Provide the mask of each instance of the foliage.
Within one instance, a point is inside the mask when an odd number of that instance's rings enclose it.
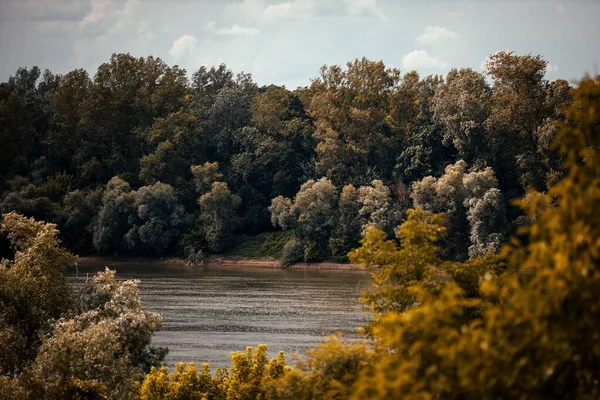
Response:
[[[130,185],[125,181],[118,177],[113,177],[108,183],[102,198],[102,205],[93,228],[93,241],[96,251],[101,254],[109,254],[117,252],[125,247],[123,239],[128,229],[128,218],[132,214],[133,204]]]
[[[297,241],[304,249],[304,259],[308,261],[326,259],[328,251],[327,244],[332,230],[336,222],[338,197],[337,188],[326,178],[322,178],[318,181],[310,180],[303,184],[294,199],[293,204],[290,199],[280,196],[274,199],[269,209],[271,213],[271,220],[274,226],[280,226],[285,229],[294,227]],[[300,246],[290,244],[289,251],[284,250],[284,254],[293,255]],[[294,257],[285,258],[291,262]]]
[[[374,353],[364,341],[346,342],[340,335],[332,335],[324,340],[322,344],[307,352],[305,360],[299,362],[296,368],[289,370],[275,382],[273,392],[269,398],[274,399],[337,399],[348,398],[352,393],[353,389],[352,385],[357,379],[359,375],[374,359]]]
[[[100,209],[103,194],[101,189],[87,191],[77,190],[70,192],[64,197],[61,212],[61,225],[65,228],[61,232],[62,240],[66,247],[70,248],[77,252],[81,255],[92,251],[94,221],[96,216],[96,210]]]
[[[484,255],[488,252],[496,253],[502,242],[505,226],[504,204],[501,192],[497,188],[498,182],[492,169],[488,167],[483,170],[467,172],[467,163],[461,160],[456,163],[446,167],[444,174],[438,178],[429,176],[418,182],[413,183],[411,193],[414,205],[433,212],[444,212],[448,219],[447,224],[450,240],[446,250],[451,258],[458,259],[464,259],[468,253],[472,257]]]
[[[219,166],[218,162],[207,162],[202,165],[195,165],[191,167],[191,172],[194,177],[194,181],[196,185],[196,190],[200,195],[204,194],[209,191],[214,183],[220,181],[223,175],[219,171]]]
[[[0,380],[3,386],[0,393],[4,398],[124,398],[132,394],[134,380],[141,377],[154,365],[159,365],[167,350],[149,346],[153,332],[160,327],[161,318],[158,314],[146,312],[142,309],[136,281],[117,282],[114,271],[107,270],[98,274],[88,281],[77,295],[73,294],[63,273],[66,266],[72,265],[72,256],[60,246],[56,225],[35,221],[12,212],[2,217],[2,232],[6,235],[15,256],[11,259],[2,259],[0,263],[0,334]]]
[[[303,260],[305,255],[305,250],[302,244],[297,238],[293,237],[286,242],[283,249],[281,258],[280,263],[282,267],[288,267],[298,262]]]
[[[446,234],[444,215],[418,209],[408,209],[406,220],[396,232],[397,240],[388,240],[385,232],[371,225],[366,231],[359,248],[351,252],[350,258],[372,272],[374,284],[362,299],[374,311],[374,318],[367,331],[371,341],[350,343],[333,336],[307,354],[295,369],[286,366],[284,354],[268,361],[265,345],[232,354],[232,367],[211,373],[207,364],[198,373],[193,364],[179,365],[171,375],[166,368],[153,369],[135,389],[140,399],[179,398],[217,399],[426,398],[598,398],[598,379],[600,303],[598,299],[600,243],[600,221],[594,207],[600,200],[600,78],[584,80],[574,94],[575,103],[568,113],[571,122],[562,126],[557,142],[567,169],[566,175],[545,194],[533,193],[520,202],[531,222],[497,256],[488,254],[465,261],[443,261],[439,244]],[[117,374],[105,375],[103,368],[88,369],[86,360],[104,365],[111,353],[117,372],[133,368],[114,352],[110,322],[123,322],[111,313],[137,307],[135,283],[116,284],[110,271],[98,276],[91,294],[85,291],[75,306],[81,314],[59,320],[54,336],[43,339],[40,354],[20,381],[4,376],[1,381],[17,396],[30,387],[53,396],[124,394],[129,389]],[[444,179],[452,189],[438,191],[446,197],[464,196],[477,201],[470,209],[473,213],[485,213],[486,207],[498,200],[491,171],[465,172],[459,162]],[[37,229],[53,227],[9,214],[9,223],[16,221],[8,236],[19,253],[24,245],[35,244]],[[70,363],[79,375],[65,374],[63,359],[70,354],[84,354],[81,339],[103,347]],[[426,179],[419,196],[436,196],[436,178]],[[358,193],[350,186],[345,189],[345,196],[351,206]],[[124,341],[126,350],[134,354],[130,343],[147,344],[147,340]],[[66,340],[76,327],[84,327],[80,336]],[[324,194],[334,186],[322,180]],[[142,338],[148,338],[150,329],[141,331]],[[485,233],[485,225],[474,230]]]
[[[345,185],[341,191],[338,203],[339,218],[332,232],[329,242],[329,249],[334,260],[341,262],[346,262],[348,252],[359,242],[364,221],[360,213],[361,207],[359,199],[359,192],[353,185]]]
[[[60,247],[56,225],[39,222],[14,213],[3,214],[1,230],[6,236],[14,253],[13,260],[5,259],[0,260],[0,336],[0,375],[14,376],[20,372],[35,358],[43,336],[52,332],[52,323],[70,310],[72,298],[71,290],[63,274],[64,269],[71,264],[72,255]]]
[[[385,67],[383,61],[376,62],[361,58],[347,63],[346,71],[337,65],[321,67],[321,76],[314,80],[310,88],[313,94],[309,109],[315,120],[315,136],[318,140],[316,151],[318,158],[316,164],[317,170],[336,185],[353,184],[365,184],[374,179],[387,177],[386,173],[392,169],[398,146],[394,132],[387,119],[392,95],[399,82],[399,70]]]
[[[158,182],[162,182],[171,185],[175,190],[180,202],[189,207],[195,203],[196,198],[192,178],[193,172],[191,166],[206,159],[204,152],[205,139],[200,127],[198,118],[182,110],[170,113],[164,118],[156,118],[152,126],[142,133],[148,153],[141,157],[139,161],[140,168],[139,177],[146,185],[152,185]]]
[[[593,205],[600,200],[600,174],[598,154],[600,109],[600,79],[585,79],[575,93],[575,105],[568,111],[573,125],[563,125],[559,138],[559,148],[565,158],[568,174],[544,195],[533,196],[521,205],[535,222],[521,231],[525,241],[515,239],[502,251],[509,271],[496,278],[491,274],[480,276],[480,298],[467,297],[468,291],[453,282],[446,283],[438,293],[429,293],[425,285],[416,285],[412,291],[418,300],[417,306],[403,312],[390,312],[383,315],[372,329],[385,351],[356,382],[355,398],[389,397],[452,398],[593,398],[598,396],[596,365],[600,356],[596,345],[598,338],[598,264],[600,225]],[[386,379],[393,369],[396,380]],[[367,244],[361,252],[369,252],[372,247]]]
[[[104,254],[139,254],[156,248],[155,254],[182,253],[188,248],[222,251],[229,245],[214,243],[221,234],[206,234],[206,227],[220,231],[212,217],[203,214],[197,198],[210,192],[215,181],[225,183],[232,195],[239,197],[234,226],[223,236],[260,234],[271,230],[269,221],[295,231],[305,250],[305,259],[347,261],[346,252],[357,246],[364,224],[375,224],[391,235],[406,208],[418,206],[447,214],[448,242],[443,255],[458,260],[496,250],[525,217],[510,201],[524,195],[530,186],[543,193],[564,175],[560,154],[551,145],[558,132],[557,123],[569,119],[563,110],[573,102],[571,86],[565,80],[546,81],[547,62],[540,56],[500,52],[491,56],[483,74],[470,69],[453,69],[446,75],[421,76],[415,71],[400,72],[380,62],[362,58],[340,65],[324,66],[308,87],[291,90],[275,85],[258,87],[249,74],[236,74],[224,65],[199,67],[188,80],[185,71],[154,57],[136,58],[129,54],[114,54],[92,74],[80,68],[59,76],[35,67],[21,68],[0,87],[0,142],[4,145],[0,166],[0,209],[58,224],[65,246],[78,252]],[[462,199],[447,199],[437,207],[422,203],[410,204],[394,190],[401,185],[410,187],[431,177],[442,180],[446,169],[462,160],[472,169],[463,174],[491,169],[497,181],[492,192]],[[274,213],[269,208],[280,196],[293,204],[305,183],[325,177],[338,190],[350,184],[360,192],[360,216],[341,208],[339,197],[321,232],[297,222],[301,211],[287,205]],[[134,199],[141,187],[155,187],[160,182],[173,188],[176,199],[172,204],[203,224],[180,224],[176,227],[141,221]],[[117,175],[130,189],[118,189],[111,180]],[[138,228],[147,225],[150,240],[142,241]],[[496,208],[498,212],[483,221],[482,217]],[[186,249],[178,249],[174,243],[183,243]],[[159,240],[156,232],[167,237]]]
[[[296,95],[281,87],[270,86],[253,98],[251,125],[234,133],[234,141],[239,147],[239,152],[232,157],[230,175],[231,184],[239,188],[242,204],[243,224],[249,228],[265,229],[268,222],[268,213],[263,212],[271,199],[279,195],[290,196],[297,192],[302,182],[300,178],[304,173],[303,165],[309,163],[313,156],[315,144],[312,135],[312,123],[302,104]]]
[[[191,191],[192,166],[219,161],[218,175],[200,195],[197,231],[206,245],[219,252],[236,229],[242,191],[247,200],[256,192],[264,197],[243,212],[247,221],[259,221],[271,198],[272,223],[295,230],[283,249],[283,260],[339,258],[369,223],[360,245],[349,258],[372,272],[373,285],[362,297],[375,317],[366,330],[368,342],[349,343],[333,337],[314,350],[295,368],[286,367],[283,353],[269,362],[265,345],[232,355],[232,368],[209,374],[209,367],[180,366],[174,373],[156,369],[165,352],[149,347],[151,335],[160,326],[160,316],[142,310],[136,282],[118,282],[109,270],[91,279],[77,297],[72,294],[62,273],[72,258],[59,244],[57,227],[8,212],[1,226],[15,256],[0,263],[0,396],[10,398],[267,398],[598,398],[600,246],[600,222],[596,208],[600,200],[600,78],[587,78],[572,92],[566,83],[544,81],[545,61],[540,57],[499,53],[491,57],[486,71],[492,82],[472,70],[452,70],[444,82],[386,69],[383,63],[362,59],[349,64],[347,70],[328,66],[308,89],[291,94],[278,87],[260,91],[247,75],[233,76],[226,68],[198,70],[189,89],[183,72],[156,59],[116,55],[91,79],[81,70],[60,78],[39,71],[22,69],[0,88],[0,134],[11,162],[2,164],[3,210],[20,209],[53,217],[75,230],[90,227],[96,251],[110,253],[127,249],[127,244],[162,246],[162,232],[172,241],[181,233],[172,231],[183,212],[180,197]],[[509,222],[519,216],[505,204],[529,187],[537,188],[519,202],[530,223],[496,256]],[[317,141],[315,166],[326,178],[299,180],[301,168],[290,166],[291,148],[303,147],[303,163],[311,152],[311,137]],[[413,206],[392,240],[379,227],[389,230],[402,207],[393,178],[412,182]],[[186,160],[187,145],[174,145],[179,134],[215,158]],[[157,181],[183,170],[188,176],[170,186]],[[279,189],[268,194],[259,186],[262,178]],[[556,136],[560,158],[548,145]],[[190,127],[197,116],[202,126],[198,132]],[[445,146],[433,146],[436,136],[445,138]],[[196,141],[199,132],[207,132],[208,142]],[[278,177],[269,170],[280,166],[285,172]],[[132,382],[151,370],[138,387]],[[276,157],[277,149],[285,149],[285,157]],[[412,170],[406,160],[418,160]],[[441,247],[446,236],[451,246]]]
[[[136,281],[116,282],[115,272],[107,269],[89,280],[75,299],[75,315],[63,317],[55,323],[52,335],[44,338],[36,358],[30,368],[20,377],[21,385],[33,396],[41,398],[112,398],[129,396],[133,388],[134,379],[139,378],[154,365],[158,365],[166,354],[166,350],[149,347],[152,333],[159,328],[162,319],[158,314],[146,312],[142,310]]]
[[[482,74],[468,68],[458,70],[454,69],[449,72],[445,81],[435,93],[433,101],[435,115],[443,125],[444,129],[443,139],[446,144],[452,144],[457,151],[459,157],[474,165],[480,167],[487,164],[486,157],[490,156],[485,128],[485,122],[489,114],[489,106],[491,91]]]
[[[199,373],[193,363],[177,365],[175,371],[169,374],[166,367],[159,369],[153,368],[140,386],[140,400],[167,399],[203,399],[220,400],[269,399],[273,398],[271,394],[277,387],[274,383],[287,369],[283,353],[269,360],[266,353],[267,345],[258,345],[254,350],[248,346],[245,352],[234,352],[231,356],[231,367],[227,369],[217,369],[213,377],[210,373],[210,368],[208,364],[203,364]]]
[[[111,320],[118,334],[120,344],[129,357],[129,361],[135,367],[141,368],[145,371],[149,370],[150,366],[159,364],[166,354],[165,349],[149,347],[152,333],[160,327],[162,319],[158,313],[147,312],[143,310],[138,287],[140,281],[132,280],[120,282],[115,279],[116,272],[107,269],[103,272],[99,272],[87,282],[78,294],[75,304],[75,309],[79,319],[88,321]]]
[[[200,215],[197,223],[198,229],[202,238],[211,252],[219,252],[224,250],[232,239],[233,232],[238,222],[238,218],[236,214],[236,210],[239,206],[241,201],[238,195],[232,194],[226,183],[220,182],[213,183],[210,191],[199,198],[198,202],[200,206]]]
[[[130,227],[124,238],[128,248],[142,254],[150,254],[159,255],[169,248],[181,234],[188,223],[188,217],[183,206],[179,203],[174,190],[171,186],[157,181],[155,185],[145,186],[132,193],[133,201],[133,212],[129,219]]]
[[[158,182],[153,185],[142,187],[136,191],[132,191],[130,185],[119,177],[113,177],[107,186],[102,198],[102,207],[93,227],[94,237],[94,246],[99,253],[106,254],[125,252],[160,255],[172,245],[188,223],[188,217],[183,206],[179,203],[174,190],[170,185]]]
[[[350,253],[350,260],[373,272],[372,289],[363,294],[362,301],[368,305],[376,317],[391,311],[402,312],[416,304],[416,295],[410,291],[411,286],[419,282],[426,282],[431,285],[438,275],[442,262],[437,242],[445,235],[446,231],[442,225],[443,221],[443,214],[429,214],[419,210],[408,210],[408,218],[395,233],[400,243],[400,249],[394,240],[385,240],[386,234],[382,231],[374,227],[369,227],[361,241],[361,246]]]
[[[397,205],[393,204],[390,188],[384,185],[382,181],[378,180],[374,180],[370,186],[361,186],[358,190],[360,204],[362,205],[359,211],[360,218],[364,219],[366,225],[374,226],[386,232],[391,232],[400,221],[401,213]]]

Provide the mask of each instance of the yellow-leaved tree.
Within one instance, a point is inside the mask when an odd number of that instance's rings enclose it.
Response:
[[[600,394],[600,248],[600,147],[600,77],[583,80],[574,94],[575,101],[568,113],[570,120],[562,129],[557,142],[568,172],[546,195],[534,194],[520,203],[534,223],[521,231],[521,240],[515,238],[503,250],[501,255],[507,264],[506,272],[497,277],[490,271],[482,275],[478,287],[481,298],[474,296],[459,282],[445,281],[437,293],[428,289],[426,282],[418,282],[406,289],[414,298],[413,307],[381,313],[373,323],[372,331],[379,350],[377,360],[364,369],[354,387],[353,398],[463,398],[484,399],[511,398],[598,398]],[[367,236],[361,249],[354,252],[354,260],[364,262],[382,251]],[[395,263],[385,258],[377,264]],[[384,286],[383,295],[389,292]]]

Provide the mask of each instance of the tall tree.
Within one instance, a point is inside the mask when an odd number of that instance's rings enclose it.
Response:
[[[458,153],[458,157],[471,165],[482,167],[489,165],[490,157],[490,146],[489,139],[486,134],[486,121],[490,112],[490,101],[491,91],[483,75],[469,68],[457,70],[453,69],[448,72],[445,82],[436,91],[433,101],[435,117],[441,122],[444,128],[443,140],[445,144],[452,144]]]
[[[546,190],[546,176],[549,172],[551,165],[546,165],[543,161],[548,158],[549,149],[538,145],[536,138],[538,132],[552,120],[556,121],[560,115],[560,109],[564,107],[568,98],[568,89],[559,82],[552,85],[544,78],[548,63],[540,56],[525,55],[520,56],[510,52],[500,52],[491,56],[486,66],[486,72],[494,80],[491,111],[487,123],[499,159],[495,167],[505,186],[505,190],[517,191],[521,195],[529,186],[539,190]]]
[[[214,182],[210,191],[204,194],[199,198],[198,202],[200,206],[200,213],[197,224],[200,235],[209,251],[214,252],[220,252],[227,248],[231,240],[238,223],[237,209],[241,201],[239,197],[231,192],[227,184],[222,182]]]
[[[314,141],[312,137],[312,124],[297,96],[281,87],[271,86],[255,97],[252,110],[252,127],[246,127],[238,131],[234,137],[240,151],[233,156],[228,181],[235,187],[242,198],[242,205],[240,211],[246,230],[264,230],[268,224],[268,216],[267,207],[271,199],[279,195],[292,197],[298,190],[305,172],[303,166],[314,158]]]
[[[287,228],[294,227],[298,243],[304,250],[304,259],[308,261],[323,260],[328,257],[328,244],[331,232],[335,225],[338,215],[337,209],[338,197],[337,188],[326,178],[322,178],[318,181],[310,180],[303,184],[294,198],[293,204],[289,199],[279,196],[273,200],[270,209],[273,224]]]
[[[390,94],[397,88],[400,72],[396,69],[387,69],[382,61],[374,62],[364,58],[347,63],[346,71],[336,65],[322,68],[320,77],[313,81],[311,88],[313,94],[309,109],[315,121],[315,136],[318,140],[317,149],[317,170],[337,185],[349,184],[366,184],[374,179],[387,179],[392,171],[399,144],[390,125],[386,120],[389,110]]]

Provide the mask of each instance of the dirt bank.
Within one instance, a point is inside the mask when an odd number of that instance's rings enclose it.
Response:
[[[132,267],[144,265],[147,266],[169,266],[178,267],[201,268],[260,269],[277,269],[281,268],[278,260],[268,259],[242,259],[238,258],[232,259],[223,257],[215,256],[210,257],[205,260],[203,265],[189,265],[186,259],[180,258],[143,258],[109,257],[100,257],[92,256],[90,257],[80,257],[76,258],[76,262],[81,265],[102,267],[105,266],[125,266]],[[320,263],[299,263],[287,268],[293,270],[329,270],[352,271],[361,271],[359,265],[322,262]]]

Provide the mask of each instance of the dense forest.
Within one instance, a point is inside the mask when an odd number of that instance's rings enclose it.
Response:
[[[512,201],[533,190],[545,192],[564,175],[560,154],[552,148],[559,122],[566,121],[565,108],[572,104],[572,89],[564,79],[550,82],[544,78],[548,63],[540,56],[502,52],[491,56],[483,74],[468,68],[451,70],[446,76],[421,77],[414,71],[405,73],[365,58],[352,61],[345,66],[324,66],[308,87],[291,90],[274,85],[259,87],[248,73],[235,74],[224,66],[197,69],[189,78],[186,71],[154,57],[135,58],[128,54],[115,54],[91,77],[84,69],[58,75],[36,68],[22,68],[0,87],[0,208],[3,213],[14,212],[57,224],[63,245],[78,254],[153,256],[169,255],[194,256],[205,253],[221,253],[258,234],[267,244],[259,255],[281,258],[284,266],[302,260],[334,260],[344,262],[370,225],[392,234],[411,206],[446,215],[442,224],[448,232],[441,251],[445,259],[460,261],[494,252],[529,219]]]
[[[111,270],[100,272],[74,293],[62,271],[72,265],[72,256],[60,244],[55,224],[39,222],[13,212],[4,214],[0,228],[13,254],[0,262],[0,399],[200,399],[222,400],[259,399],[595,399],[600,397],[600,212],[600,77],[584,79],[572,92],[572,104],[565,109],[564,121],[554,124],[557,154],[524,173],[518,162],[531,153],[518,153],[521,143],[536,143],[528,125],[504,143],[498,157],[514,152],[519,155],[511,167],[516,178],[511,189],[504,189],[500,172],[497,178],[485,161],[461,160],[449,164],[439,177],[427,176],[412,183],[412,201],[427,208],[450,207],[445,214],[411,207],[392,239],[385,230],[391,227],[372,223],[364,229],[359,247],[349,253],[350,260],[371,271],[372,283],[361,299],[373,314],[361,341],[348,341],[334,335],[308,353],[296,367],[288,365],[283,352],[269,361],[264,344],[231,354],[231,368],[211,370],[209,365],[179,364],[172,373],[160,365],[166,351],[149,346],[151,335],[161,324],[160,316],[142,309],[136,281],[118,281]],[[344,217],[346,210],[391,188],[378,179],[358,187],[345,185],[337,202],[337,179],[358,179],[353,168],[370,168],[355,156],[352,168],[327,171],[332,176],[305,182],[292,201],[281,196],[271,206],[276,224],[295,224],[295,239],[306,255],[319,249],[314,237],[344,238],[327,218],[333,208]],[[145,237],[143,220],[161,222],[151,209],[157,201],[172,215],[171,222],[187,210],[183,205],[166,207],[179,200],[176,189],[162,182],[133,189],[124,178],[112,178],[105,189],[76,189],[65,194],[86,199],[94,190],[102,191],[99,221],[122,216],[124,202],[138,209],[127,217],[129,226],[109,226],[124,234],[125,243]],[[241,195],[232,194],[217,165],[208,162],[190,170],[202,194],[197,229],[209,237],[206,226],[224,214],[206,210],[228,199],[229,216],[243,216]],[[508,124],[529,122],[518,113],[536,110],[537,105],[520,101],[530,80],[518,76],[500,93],[489,91],[491,106],[487,121],[494,116],[494,100],[505,106],[493,122]],[[514,237],[495,255],[504,219],[496,214],[505,194],[536,182],[548,185],[547,193],[531,190],[515,204],[523,213],[523,223]],[[368,218],[388,223],[390,217],[375,213],[383,210],[390,215],[399,202],[379,207],[369,202],[358,208],[373,206]],[[316,169],[335,151],[319,152],[323,144],[339,146],[336,136],[318,142],[315,148]],[[75,185],[78,178],[63,173],[45,181],[45,190],[67,183]],[[462,130],[489,138],[490,122],[482,134],[472,120],[455,124]],[[468,249],[454,228],[465,217],[470,231]],[[482,97],[465,91],[453,97],[461,107]],[[317,138],[335,131],[313,119]],[[58,204],[60,195],[52,199],[31,198],[32,204]],[[318,211],[323,223],[309,228],[307,219]],[[479,242],[479,232],[492,232],[493,242]],[[340,101],[325,116],[335,120]],[[548,163],[562,159],[561,169],[555,171]],[[483,163],[480,169],[468,169],[468,162]],[[456,260],[462,252],[468,251],[470,259]],[[346,117],[364,116],[360,108]],[[539,99],[552,98],[548,89]],[[451,118],[463,118],[462,108]],[[41,189],[29,182],[30,191]],[[314,197],[314,206],[305,205]],[[344,152],[359,151],[343,147]]]

